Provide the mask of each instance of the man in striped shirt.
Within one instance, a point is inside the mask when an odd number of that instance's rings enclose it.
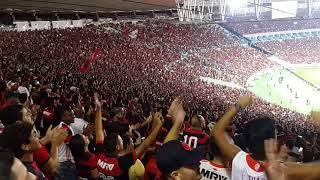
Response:
[[[184,142],[193,148],[196,148],[200,146],[207,146],[209,143],[209,135],[204,132],[203,130],[205,127],[205,122],[204,118],[200,115],[196,115],[192,117],[191,123],[191,127],[187,129],[183,132]]]

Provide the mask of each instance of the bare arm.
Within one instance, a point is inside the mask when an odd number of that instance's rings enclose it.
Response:
[[[143,141],[141,145],[138,146],[135,150],[138,157],[143,154],[152,143],[153,143],[157,136],[162,126],[163,117],[162,117],[161,113],[157,112],[158,113],[155,113],[154,121],[156,121],[156,125],[153,129],[149,136]]]
[[[177,97],[172,103],[168,111],[168,114],[173,118],[174,122],[173,126],[172,127],[168,133],[164,141],[164,143],[169,142],[169,141],[178,139],[182,126],[185,116],[185,112],[182,105],[182,99],[181,97]]]
[[[51,156],[49,160],[45,163],[44,167],[45,171],[49,172],[50,173],[54,173],[57,169],[59,165],[58,156],[58,148],[64,141],[68,134],[66,130],[56,128],[52,130],[51,144],[50,155]]]
[[[320,178],[320,164],[301,164],[285,163],[286,167],[287,167],[285,173],[286,171],[286,174],[287,180],[298,180],[302,179],[309,180],[319,180]]]
[[[95,100],[96,109],[95,124],[96,139],[96,143],[100,143],[104,141],[104,134],[102,122],[101,105],[101,103],[98,98],[98,96],[96,93],[94,98]]]
[[[152,115],[150,115],[150,116],[145,119],[145,121],[136,129],[139,129],[146,126],[147,125],[151,123],[153,118],[152,119]]]
[[[215,142],[223,154],[224,158],[227,158],[224,160],[231,161],[232,161],[235,156],[240,152],[240,148],[239,148],[233,144],[230,144],[228,140],[226,135],[226,131],[235,115],[237,114],[238,110],[239,109],[235,106],[229,109],[222,117],[217,123],[212,130],[211,133],[213,135]],[[240,97],[239,103],[238,103],[241,108],[243,108],[251,104],[252,102],[252,98],[248,96],[242,96],[244,97]]]

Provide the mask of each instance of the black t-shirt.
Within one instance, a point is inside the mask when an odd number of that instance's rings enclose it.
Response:
[[[105,155],[103,145],[102,143],[97,143],[96,145],[96,149],[97,167],[99,171],[111,179],[114,178],[114,180],[125,180],[129,179],[129,174],[128,176],[129,168],[135,163],[136,159],[136,152],[134,151],[123,156],[115,157],[113,157]]]

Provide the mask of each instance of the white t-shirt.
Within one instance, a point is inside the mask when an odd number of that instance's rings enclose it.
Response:
[[[231,180],[231,170],[221,165],[218,165],[206,160],[202,160],[200,163],[200,172],[202,177],[201,180]]]
[[[58,156],[59,162],[64,162],[69,161],[74,162],[74,159],[71,153],[71,151],[69,147],[68,146],[69,141],[71,135],[71,137],[75,135],[73,130],[72,127],[62,122],[61,122],[58,127],[61,128],[66,129],[68,132],[68,136],[63,144],[58,147]]]
[[[89,123],[84,120],[80,118],[75,118],[74,121],[75,122],[70,124],[70,125],[75,135],[78,134],[82,134],[83,132],[83,130],[88,124]]]
[[[232,180],[267,180],[267,177],[264,169],[261,165],[260,163],[253,159],[250,155],[243,151],[240,151],[233,160],[232,165]]]

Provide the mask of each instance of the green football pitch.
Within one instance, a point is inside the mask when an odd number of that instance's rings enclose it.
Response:
[[[311,68],[296,68],[289,71],[285,69],[273,69],[265,70],[256,74],[249,79],[247,85],[250,91],[266,101],[301,113],[308,114],[313,110],[320,110],[320,93],[317,89],[305,82],[306,81],[310,82],[316,86],[320,87],[320,67],[313,67]]]
[[[317,68],[303,68],[295,70],[294,71],[297,75],[301,77],[307,81],[319,87],[320,83],[320,69],[319,67]]]

